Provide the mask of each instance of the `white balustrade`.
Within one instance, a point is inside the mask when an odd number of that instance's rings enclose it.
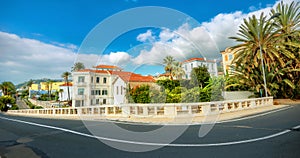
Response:
[[[9,110],[8,113],[17,114],[22,114],[45,115],[71,115],[96,116],[118,116],[127,117],[131,116],[133,117],[137,116],[142,117],[151,117],[155,116],[164,117],[173,117],[182,115],[182,116],[186,115],[201,116],[213,114],[224,113],[235,111],[243,110],[251,108],[256,108],[260,107],[273,105],[273,97],[266,97],[264,98],[258,98],[238,100],[217,101],[213,102],[186,103],[176,103],[154,104],[135,104],[113,105],[85,106],[81,107],[69,108],[53,108],[37,109]]]

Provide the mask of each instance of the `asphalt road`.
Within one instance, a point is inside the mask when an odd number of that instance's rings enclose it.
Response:
[[[215,124],[211,131],[205,136],[201,138],[197,136],[201,125],[192,125],[178,138],[169,145],[163,147],[156,150],[145,152],[130,152],[119,150],[109,146],[95,138],[93,136],[82,121],[77,120],[39,119],[35,118],[11,116],[0,114],[0,157],[48,157],[53,158],[66,157],[70,157],[74,158],[79,157],[144,157],[170,157],[174,158],[179,157],[250,157],[268,157],[272,158],[281,157],[297,158],[300,157],[300,105],[293,105],[292,107],[266,115],[237,121]],[[118,127],[132,131],[144,132],[161,128],[161,126],[124,124],[118,123]],[[155,146],[156,141],[149,144],[134,144],[135,138],[128,138],[129,142],[115,142],[115,144],[124,147],[128,146],[138,148],[144,146]],[[105,122],[92,122],[88,126],[105,127]],[[174,130],[181,126],[173,126]],[[112,140],[105,140],[109,142]],[[100,135],[105,136],[106,134]]]

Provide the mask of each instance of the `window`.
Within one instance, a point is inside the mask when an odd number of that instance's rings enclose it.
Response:
[[[91,90],[91,95],[95,95],[95,90]]]
[[[93,77],[91,77],[91,83],[93,83]]]
[[[107,82],[107,78],[105,76],[103,79],[103,83],[106,84]]]
[[[78,95],[84,95],[84,88],[78,88]]]
[[[106,99],[103,99],[103,104],[106,104]]]
[[[90,105],[93,105],[93,99],[90,100]]]
[[[95,95],[101,95],[100,91],[101,92],[102,91],[98,90],[95,90]]]
[[[119,88],[120,87],[116,86],[116,93],[118,96],[119,92]]]
[[[193,63],[191,63],[191,68],[193,68]]]
[[[185,69],[187,72],[187,65],[185,65]]]
[[[186,79],[188,79],[188,75],[186,73]]]
[[[81,105],[80,106],[81,100],[76,100],[75,103],[75,107],[80,107]]]
[[[85,78],[84,76],[79,76],[78,78],[78,82],[84,82]]]
[[[99,104],[99,99],[96,99],[96,104]]]
[[[225,55],[225,61],[228,61],[228,55]]]
[[[229,54],[229,60],[232,60],[233,59],[233,55],[231,54]]]
[[[100,81],[100,77],[96,77],[96,83],[99,83]]]
[[[102,90],[102,95],[107,95],[108,94],[107,90]]]
[[[121,95],[123,95],[123,87],[121,85],[120,89],[121,91]]]

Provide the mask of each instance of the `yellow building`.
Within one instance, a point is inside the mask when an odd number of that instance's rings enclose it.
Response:
[[[236,64],[232,63],[232,62],[234,58],[234,52],[233,54],[232,49],[228,48],[225,49],[225,50],[221,52],[222,56],[223,70],[225,75],[226,74],[228,73],[229,75],[232,74],[233,74],[235,65]]]
[[[60,89],[60,85],[64,84],[66,82],[52,82],[50,85],[46,82],[40,82],[40,84],[32,84],[30,88],[30,90],[38,91],[39,90],[48,90],[48,88],[52,90],[53,91],[59,91]],[[73,82],[68,82],[71,83]]]

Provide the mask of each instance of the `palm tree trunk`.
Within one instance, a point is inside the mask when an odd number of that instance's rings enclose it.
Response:
[[[68,101],[70,101],[70,95],[69,88],[68,79],[67,81],[67,85],[68,97]]]

